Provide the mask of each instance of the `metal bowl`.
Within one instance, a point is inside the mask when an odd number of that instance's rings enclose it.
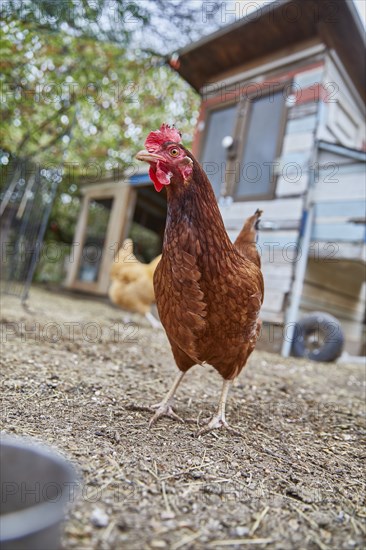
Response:
[[[74,500],[75,490],[79,484],[77,480],[76,471],[72,465],[49,448],[33,443],[29,440],[23,440],[2,435],[0,443],[0,477],[1,485],[0,546],[2,550],[56,550],[60,548],[60,525],[64,517],[66,506]]]

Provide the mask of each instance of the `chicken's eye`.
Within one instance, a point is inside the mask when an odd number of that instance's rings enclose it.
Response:
[[[171,148],[169,152],[171,156],[176,157],[179,155],[179,150],[176,148]]]

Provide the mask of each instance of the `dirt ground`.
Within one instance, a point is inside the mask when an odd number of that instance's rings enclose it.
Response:
[[[227,419],[243,436],[221,431],[195,438],[196,427],[215,410],[221,385],[220,376],[210,368],[195,367],[190,371],[177,394],[176,412],[184,418],[193,418],[197,422],[183,424],[164,418],[149,431],[147,426],[150,413],[131,409],[131,404],[155,404],[173,381],[176,371],[165,333],[151,328],[140,318],[118,310],[104,302],[32,288],[30,300],[31,313],[24,311],[17,298],[3,296],[1,380],[3,433],[31,436],[56,447],[76,465],[82,477],[78,495],[65,523],[64,547],[68,549],[207,549],[212,548],[321,549],[361,549],[366,542],[364,469],[365,449],[361,444],[364,432],[364,367],[356,364],[320,364],[259,352],[254,353],[229,395]]]

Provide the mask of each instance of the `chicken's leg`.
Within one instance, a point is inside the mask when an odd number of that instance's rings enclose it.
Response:
[[[185,372],[180,372],[175,379],[172,386],[162,401],[158,404],[152,407],[153,409],[157,409],[154,415],[151,419],[149,423],[150,428],[160,417],[164,416],[168,416],[172,418],[181,422],[185,422],[173,411],[172,405],[175,393],[177,389],[185,374]]]
[[[208,423],[208,424],[199,430],[196,435],[198,436],[218,428],[225,428],[234,433],[238,435],[242,435],[241,434],[229,426],[226,421],[225,416],[225,412],[227,396],[233,380],[224,380],[221,393],[217,412],[214,416]]]
[[[130,410],[139,410],[148,411],[157,410],[149,423],[150,428],[160,417],[164,416],[168,416],[172,418],[181,422],[185,421],[177,415],[172,408],[173,400],[176,391],[179,385],[185,374],[185,372],[179,372],[173,383],[173,384],[168,392],[161,402],[156,405],[151,406],[147,406],[135,404],[128,405],[127,408]]]

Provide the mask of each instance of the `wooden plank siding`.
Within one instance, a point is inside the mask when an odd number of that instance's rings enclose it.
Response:
[[[356,201],[361,202],[366,200],[366,188],[365,163],[361,162],[353,162],[349,158],[347,163],[338,161],[334,159],[335,155],[328,156],[324,151],[320,157],[318,172],[316,176],[314,199],[316,203],[322,203],[326,202],[330,203],[349,202]],[[339,159],[343,161],[342,157],[339,154]]]
[[[257,244],[263,262],[268,263],[273,263],[276,261],[280,263],[291,263],[296,260],[297,256],[299,255],[298,246],[298,231],[276,231],[272,232],[266,231],[261,231],[259,235]],[[278,255],[275,255],[275,251],[278,251]]]
[[[306,275],[306,282],[315,286],[324,287],[338,294],[349,298],[352,300],[366,299],[363,293],[364,271],[364,266],[360,263],[345,260],[333,262],[327,262],[320,259],[310,259]]]
[[[294,171],[291,173],[289,165],[281,171],[284,175],[279,175],[277,180],[276,195],[278,197],[290,197],[302,195],[306,192],[309,184],[309,172],[303,168],[301,171],[296,172]]]
[[[229,237],[234,241],[242,227],[244,220],[258,208],[264,211],[257,244],[261,257],[266,291],[261,317],[267,323],[283,323],[293,282],[295,267],[303,252],[298,245],[300,227],[310,182],[314,181],[312,197],[316,204],[315,218],[309,255],[309,265],[305,279],[300,314],[321,310],[330,312],[340,320],[352,347],[357,347],[360,338],[364,301],[360,299],[360,284],[356,263],[361,260],[365,247],[363,243],[365,235],[364,226],[349,222],[353,218],[362,218],[365,195],[364,164],[348,157],[320,150],[317,163],[313,165],[315,139],[323,136],[318,127],[321,123],[329,134],[329,117],[336,117],[342,132],[353,136],[353,141],[345,143],[351,147],[357,147],[358,129],[353,126],[355,115],[348,116],[342,113],[350,109],[343,94],[335,98],[342,103],[342,112],[334,113],[332,89],[325,64],[320,62],[315,65],[290,69],[294,95],[287,100],[287,119],[280,155],[275,159],[274,172],[276,179],[275,197],[269,200],[241,201],[234,202],[222,201],[220,208]],[[196,140],[196,152],[202,142],[203,130],[208,108],[224,103],[217,93],[205,97],[202,105]],[[253,81],[264,90],[268,82],[289,79],[289,73],[278,71],[275,76],[266,74],[258,75]],[[236,91],[240,96],[245,90],[248,83],[238,81]],[[348,265],[349,273],[339,267],[349,257],[356,261]],[[343,295],[342,288],[349,283],[347,277],[354,280]],[[330,141],[336,141],[336,133],[332,132]],[[332,285],[335,270],[340,271]]]
[[[361,173],[359,178],[352,174],[350,174],[340,179],[334,181],[330,181],[331,178],[328,172],[326,177],[321,179],[316,186],[314,197],[315,202],[338,202],[341,200],[347,201],[350,197],[361,201],[365,199],[365,180]]]
[[[358,323],[362,323],[364,314],[365,303],[357,298],[351,298],[332,291],[324,285],[320,285],[317,283],[316,285],[305,282],[303,292],[302,303],[304,307],[307,303],[315,311],[318,309],[332,313],[340,320],[345,319],[352,320]]]
[[[263,210],[262,220],[275,220],[279,221],[290,220],[297,220],[301,218],[302,212],[302,198],[281,199],[276,200],[233,202],[229,205],[221,206],[220,209],[225,225],[228,229],[232,229],[234,227],[239,231],[246,218],[254,213],[257,208]]]
[[[319,164],[332,163],[330,162],[336,163],[340,168],[344,165],[349,165],[358,164],[355,160],[346,155],[339,155],[338,153],[320,149],[318,156],[318,160]]]
[[[329,242],[312,240],[309,252],[309,258],[319,259],[325,262],[333,262],[337,260],[352,260],[355,262],[362,262],[364,266],[366,259],[366,244],[361,242],[353,243],[355,242]]]
[[[352,83],[348,82],[345,77],[334,52],[331,50],[326,56],[325,69],[322,83],[323,87],[329,91],[330,95],[322,106],[321,113],[320,123],[317,130],[317,138],[323,140],[358,149],[364,148],[366,143],[365,106],[357,91],[353,88]]]
[[[312,239],[320,242],[324,241],[337,243],[341,241],[354,242],[363,241],[365,238],[365,227],[362,225],[358,225],[346,222],[342,223],[321,223],[318,219],[312,231]]]
[[[314,145],[314,137],[316,129],[318,102],[318,92],[312,87],[321,81],[324,69],[322,64],[313,67],[302,67],[292,74],[296,95],[295,102],[288,106],[288,115],[280,157],[276,159],[274,169],[277,178],[275,198],[271,200],[248,202],[234,202],[228,206],[221,206],[221,212],[230,237],[234,241],[246,217],[252,214],[257,207],[263,210],[262,227],[267,229],[259,232],[258,247],[261,257],[266,291],[261,317],[266,322],[283,323],[288,294],[291,290],[294,273],[294,266],[301,253],[298,249],[299,230],[303,213],[304,196],[307,190],[309,181],[309,165]]]
[[[304,70],[295,74],[294,79],[294,87],[298,89],[303,90],[310,88],[314,88],[314,85],[321,82],[323,77],[324,69],[324,65],[319,66]]]
[[[351,200],[346,201],[318,202],[315,207],[316,209],[316,216],[319,221],[324,220],[341,221],[351,218],[360,218],[365,216],[365,204],[359,200]]]
[[[287,124],[286,130],[286,134],[289,135],[300,133],[309,132],[314,132],[316,125],[316,121],[317,119],[315,114],[311,114],[309,115],[303,116],[300,118],[290,119]]]
[[[300,310],[300,316],[316,311],[325,311],[335,316],[341,324],[346,340],[346,351],[356,354],[361,351],[362,330],[365,307],[364,265],[351,261],[341,260],[329,262],[310,258],[306,274]]]
[[[335,316],[340,322],[345,335],[346,351],[353,354],[362,353],[362,331],[365,307],[365,287],[364,283],[365,263],[365,224],[361,222],[365,217],[366,186],[365,181],[365,163],[354,158],[343,149],[343,155],[320,148],[318,158],[318,170],[315,170],[315,184],[313,196],[315,203],[315,215],[311,246],[300,308],[300,316],[316,310],[326,311]]]
[[[313,197],[315,202],[315,220],[312,235],[313,241],[335,243],[338,249],[340,243],[365,243],[365,224],[360,223],[365,217],[366,186],[365,163],[349,157],[325,150],[320,150],[318,166]]]
[[[275,230],[271,231],[267,230],[260,231],[257,244],[261,259],[266,291],[261,316],[264,321],[274,323],[282,323],[284,319],[284,312],[287,296],[291,289],[293,276],[294,259],[297,255],[298,229]],[[252,214],[256,208],[263,209],[262,224],[268,224],[277,227],[291,223],[295,226],[300,224],[302,213],[302,198],[278,199],[273,200],[249,202],[235,202],[228,206],[221,207],[221,212],[231,240],[235,240],[246,218]]]
[[[284,140],[283,149],[283,153],[289,153],[297,151],[306,151],[311,150],[314,142],[314,137],[312,131],[306,131],[308,132],[296,133],[286,133]]]

